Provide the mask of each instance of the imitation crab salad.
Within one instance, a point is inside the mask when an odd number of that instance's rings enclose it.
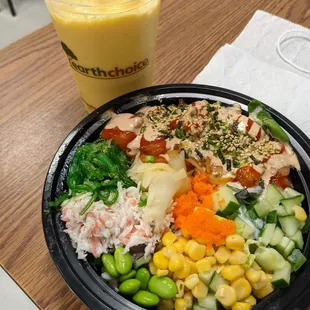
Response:
[[[291,273],[299,270],[307,260],[302,252],[304,244],[303,234],[310,228],[307,215],[302,205],[305,195],[295,190],[290,178],[291,169],[300,169],[297,157],[289,144],[288,136],[259,101],[254,100],[248,105],[249,116],[244,116],[239,104],[226,106],[218,102],[197,101],[189,104],[180,99],[178,105],[145,106],[135,113],[114,114],[96,141],[82,145],[76,151],[68,172],[67,181],[68,189],[49,205],[61,208],[61,217],[78,258],[90,261],[105,281],[127,299],[142,307],[155,307],[159,309],[177,309],[213,310],[221,308],[237,310],[249,310],[261,299],[278,289],[289,286]]]

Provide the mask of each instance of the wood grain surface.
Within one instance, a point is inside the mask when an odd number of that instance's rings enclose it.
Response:
[[[47,170],[54,153],[66,135],[86,114],[70,72],[65,57],[52,26],[49,25],[0,50],[0,204],[1,208],[0,223],[0,263],[41,309],[82,309],[86,308],[69,289],[51,260],[44,239],[41,222],[41,202],[42,188]],[[310,28],[310,4],[309,0],[175,0],[162,0],[156,62],[155,84],[185,82],[191,82],[223,44],[232,42],[241,31],[257,9],[262,9]]]

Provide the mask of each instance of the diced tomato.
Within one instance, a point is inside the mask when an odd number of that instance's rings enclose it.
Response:
[[[166,159],[162,156],[156,156],[152,155],[156,158],[155,159],[154,163],[168,163]],[[146,163],[146,156],[150,156],[148,155],[143,154],[141,155],[140,156],[140,160],[144,163]]]
[[[165,139],[161,138],[151,141],[146,140],[144,137],[145,136],[142,136],[140,144],[140,147],[141,153],[149,155],[154,155],[154,156],[166,153],[167,152],[166,143]]]
[[[177,122],[178,124],[178,120],[173,120],[172,122],[171,120],[170,127],[172,129],[176,129],[178,127]]]
[[[241,184],[242,185],[249,188],[250,187],[252,187],[258,184],[258,182],[261,176],[261,174],[257,171],[250,165],[248,165],[238,169],[236,173],[236,181],[240,182]]]
[[[136,134],[134,132],[128,131],[123,131],[121,130],[117,127],[110,129],[104,129],[101,134],[101,137],[105,139],[107,139],[114,140],[120,148],[124,151],[126,151],[127,147],[127,146],[130,142],[136,138]]]
[[[277,177],[275,176],[271,178],[270,181],[271,184],[274,184],[283,189],[285,189],[287,187],[291,187],[292,185],[289,180],[288,176]]]
[[[286,150],[286,148],[284,144],[282,144],[280,152],[280,154],[283,154]]]
[[[249,132],[252,126],[252,125],[254,122],[252,119],[248,118],[246,129],[247,132]]]
[[[256,136],[256,140],[259,140],[261,138],[262,134],[262,129],[260,128]]]

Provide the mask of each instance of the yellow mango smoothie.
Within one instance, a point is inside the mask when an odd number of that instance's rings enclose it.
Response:
[[[152,85],[157,29],[160,6],[160,0],[45,0],[55,28],[67,57],[76,83],[87,111],[90,112],[114,98],[131,91]]]

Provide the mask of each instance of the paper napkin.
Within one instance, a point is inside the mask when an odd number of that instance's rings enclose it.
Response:
[[[295,68],[287,68],[288,64],[284,63],[275,52],[277,39],[281,32],[275,31],[271,23],[276,25],[281,24],[282,32],[284,32],[291,27],[301,27],[264,12],[257,11],[244,30],[232,45],[227,44],[218,50],[209,63],[198,76],[194,79],[193,83],[213,85],[222,87],[234,90],[250,96],[260,100],[272,107],[284,115],[296,124],[306,135],[310,136],[310,79],[306,78],[304,74],[295,73]],[[263,20],[270,20],[269,24],[264,29],[260,35],[255,35],[251,36],[251,31],[257,32],[257,27],[261,27]],[[300,47],[296,56],[299,60],[300,54],[310,60],[310,50],[307,56],[303,54],[307,47]],[[272,47],[264,49],[266,42],[274,42]]]

